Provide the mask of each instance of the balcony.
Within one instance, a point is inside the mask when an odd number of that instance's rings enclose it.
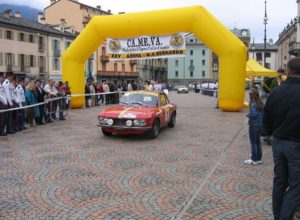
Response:
[[[61,55],[61,51],[59,50],[53,50],[53,56],[56,57],[60,57]]]
[[[98,71],[97,74],[97,76],[106,77],[138,77],[139,75],[139,73],[137,72],[125,72],[109,71]]]
[[[137,65],[137,60],[130,60],[129,63],[130,61],[130,65]]]
[[[39,52],[44,52],[45,50],[45,44],[39,44],[38,46]]]
[[[143,65],[143,69],[146,70],[148,67],[148,65]]]
[[[189,69],[190,71],[194,71],[195,70],[195,66],[191,65],[190,64]]]
[[[299,57],[300,55],[300,42],[290,42],[289,47],[289,54],[291,55],[295,55],[293,56]]]
[[[106,63],[104,62],[109,62],[109,57],[106,55],[101,55],[100,58],[101,62]]]

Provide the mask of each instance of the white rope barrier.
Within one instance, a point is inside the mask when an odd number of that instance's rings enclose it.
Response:
[[[43,102],[42,102],[35,104],[23,106],[22,107],[10,108],[4,110],[0,110],[0,114],[1,113],[12,111],[20,110],[30,108],[37,106],[48,104],[51,102],[63,99],[67,99],[65,100],[69,101],[71,97],[72,97],[88,96],[89,97],[99,95],[106,95],[118,93],[124,93],[122,92],[117,91],[115,92],[108,92],[102,93],[84,94],[74,94],[66,96],[54,98],[51,98],[47,99]]]

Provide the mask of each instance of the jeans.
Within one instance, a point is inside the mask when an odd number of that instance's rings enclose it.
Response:
[[[272,144],[274,165],[274,173],[273,186],[272,199],[274,219],[277,220],[288,220],[292,219],[296,208],[300,206],[300,142],[295,142],[293,141],[280,139],[273,136],[273,140]]]
[[[250,124],[249,127],[249,135],[251,147],[251,160],[256,161],[260,161],[262,158],[262,149],[260,137],[261,135],[261,127],[256,126],[252,124]]]

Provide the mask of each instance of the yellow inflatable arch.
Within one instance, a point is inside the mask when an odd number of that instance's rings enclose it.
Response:
[[[220,63],[219,70],[219,94],[218,99],[219,107],[225,111],[238,111],[243,109],[245,92],[246,48],[242,42],[203,7],[201,6],[189,7],[156,11],[105,16],[94,16],[87,26],[65,52],[62,57],[62,67],[63,73],[62,77],[64,81],[69,81],[73,94],[84,94],[84,63],[106,38],[128,38],[143,35],[162,35],[180,32],[192,32],[205,44],[219,56]],[[72,108],[81,108],[84,104],[84,97],[72,97]]]

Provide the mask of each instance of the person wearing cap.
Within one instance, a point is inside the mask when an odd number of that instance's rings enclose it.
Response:
[[[16,94],[17,98],[19,101],[19,107],[21,107],[25,106],[25,92],[23,88],[24,84],[24,81],[22,79],[18,79],[17,84],[18,84],[16,88]],[[28,128],[24,126],[25,114],[25,109],[21,109],[19,110],[18,111],[18,121],[17,128],[20,130],[24,130]]]
[[[2,110],[6,110],[8,105],[8,104],[2,84],[4,80],[2,73],[0,73],[0,111]],[[0,113],[0,136],[5,136],[6,134],[5,130],[6,126],[6,120],[7,122],[8,113],[6,112],[2,112],[4,113]]]
[[[5,96],[8,103],[8,109],[11,108],[15,107],[14,106],[12,99],[12,92],[11,85],[12,77],[13,77],[11,72],[7,73],[6,74],[6,79],[3,81],[2,86],[4,90]],[[15,133],[15,129],[13,127],[13,122],[12,124],[13,116],[13,111],[9,111],[6,123],[7,132],[8,134],[12,134]]]

